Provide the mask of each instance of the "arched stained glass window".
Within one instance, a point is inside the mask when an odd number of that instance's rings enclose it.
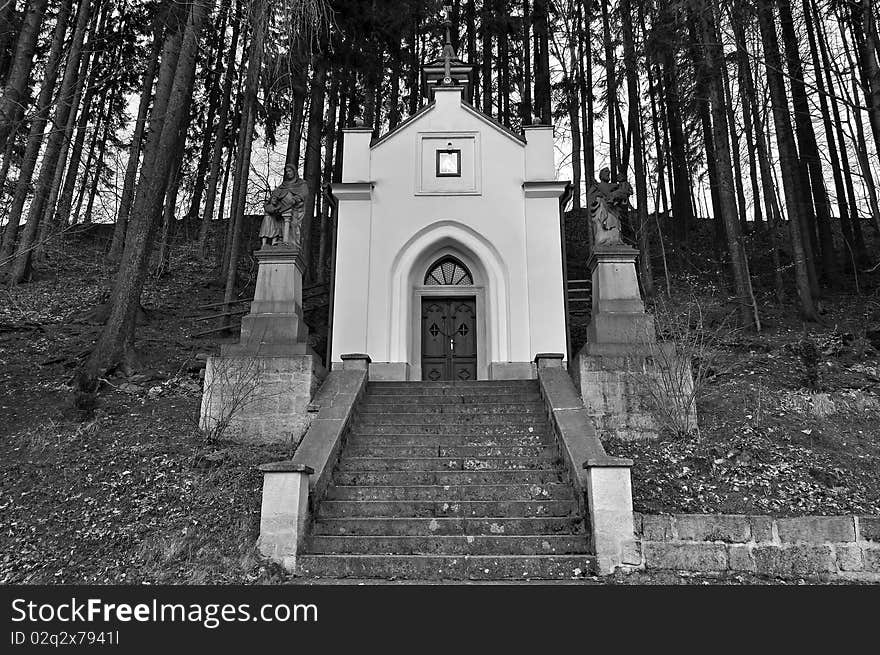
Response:
[[[473,285],[473,279],[469,270],[458,260],[450,256],[446,256],[434,263],[429,269],[424,280],[424,285]]]

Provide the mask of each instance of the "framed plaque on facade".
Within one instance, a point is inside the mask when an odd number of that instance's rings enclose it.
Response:
[[[461,149],[451,148],[451,143],[450,146],[445,149],[437,150],[436,155],[436,177],[461,177]]]

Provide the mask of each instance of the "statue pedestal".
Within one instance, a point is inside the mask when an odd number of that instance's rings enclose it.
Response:
[[[248,314],[242,318],[240,344],[223,344],[221,352],[225,355],[240,355],[249,354],[276,355],[307,354],[308,328],[302,318],[302,277],[303,261],[300,249],[281,244],[257,250],[255,254],[258,264],[258,271],[254,298]]]
[[[637,249],[622,244],[596,247],[589,260],[592,282],[592,316],[587,331],[587,341],[576,357],[571,372],[588,412],[595,422],[600,438],[615,437],[626,439],[654,438],[668,420],[666,413],[688,411],[690,424],[696,428],[696,406],[682,409],[689,403],[685,400],[693,386],[690,365],[679,358],[672,343],[657,343],[653,317],[645,312],[638,285],[636,270]]]
[[[634,348],[641,349],[656,341],[653,318],[645,312],[639,289],[635,263],[639,251],[626,245],[596,247],[588,262],[592,283],[592,313],[587,335],[587,346],[593,346],[596,354],[618,353]]]
[[[259,265],[254,299],[250,307],[250,313],[243,317],[239,344],[222,344],[220,355],[209,358],[204,382],[200,422],[201,429],[238,441],[262,443],[298,443],[310,423],[312,417],[306,410],[325,373],[320,357],[307,345],[308,330],[302,316],[302,257],[299,249],[282,244],[261,249],[255,254]]]

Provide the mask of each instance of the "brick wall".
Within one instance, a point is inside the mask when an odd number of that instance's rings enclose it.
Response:
[[[837,576],[849,579],[880,581],[880,516],[812,516],[789,518],[777,518],[755,515],[718,515],[702,514],[646,515],[635,513],[634,518],[635,535],[640,544],[642,566],[648,569],[668,569],[707,572],[748,572],[781,577],[819,576],[826,577]]]

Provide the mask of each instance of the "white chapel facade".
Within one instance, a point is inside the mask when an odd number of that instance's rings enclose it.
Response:
[[[561,353],[568,359],[561,204],[566,200],[571,185],[556,179],[552,125],[533,125],[516,134],[469,104],[466,99],[472,68],[452,57],[448,43],[444,58],[423,68],[423,80],[430,102],[400,126],[375,140],[369,128],[347,129],[344,134],[342,182],[331,185],[338,209],[331,357],[331,368],[339,368],[343,353],[364,353],[370,356],[369,377],[373,380],[411,380],[454,381],[535,378],[534,359],[538,353]]]

